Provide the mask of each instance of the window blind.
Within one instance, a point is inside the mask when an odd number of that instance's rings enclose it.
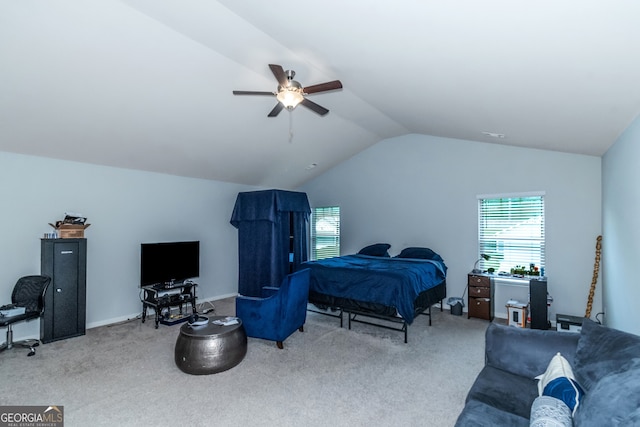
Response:
[[[326,258],[335,257],[340,255],[340,207],[335,206],[331,207],[321,207],[313,208],[311,216],[311,259],[317,260]]]
[[[485,254],[490,256],[490,260],[482,260],[479,265],[483,270],[494,268],[496,272],[509,272],[516,267],[523,266],[528,270],[532,263],[539,269],[545,266],[545,218],[544,195],[527,195],[521,197],[517,196],[501,197],[479,197],[479,235],[478,239],[479,247],[479,254]]]

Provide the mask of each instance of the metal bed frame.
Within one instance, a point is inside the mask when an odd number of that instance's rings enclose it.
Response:
[[[309,303],[318,306],[326,307],[326,310],[336,310],[336,314],[330,313],[325,311],[321,308],[315,309],[308,306],[307,310],[313,312],[340,319],[340,327],[343,327],[343,313],[346,313],[348,317],[348,329],[351,329],[352,322],[366,324],[373,326],[396,331],[403,332],[404,336],[404,343],[408,343],[408,324],[402,317],[380,314],[370,311],[361,310],[352,308],[349,304],[341,304],[338,299],[332,303],[316,300],[310,295]],[[416,312],[416,317],[419,315],[427,315],[429,318],[429,326],[432,326],[432,314],[431,310],[432,306],[439,303],[441,313],[443,310],[443,300],[446,295],[446,280],[438,286],[429,290],[425,291],[426,295],[427,306]],[[429,292],[432,291],[437,294],[439,286],[443,286],[442,295],[437,295],[439,299],[433,300]],[[367,318],[377,319],[399,325],[399,327],[370,321]],[[325,297],[332,298],[331,296],[325,295]],[[360,316],[366,319],[358,318]]]
[[[386,329],[398,331],[404,333],[404,343],[408,343],[408,323],[403,318],[378,315],[374,313],[368,313],[352,310],[346,312],[348,316],[348,329],[351,329],[351,322],[366,324]],[[396,327],[378,323],[370,322],[372,321],[358,319],[357,316],[373,318],[402,325],[400,327]],[[419,315],[427,315],[429,318],[429,326],[431,326],[431,305],[424,310],[416,314]],[[441,312],[443,310],[441,305]],[[439,304],[442,304],[441,300]]]

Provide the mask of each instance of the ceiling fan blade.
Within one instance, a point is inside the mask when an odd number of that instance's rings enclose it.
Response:
[[[284,107],[285,106],[281,103],[279,101],[276,105],[268,115],[268,117],[275,117],[281,112]]]
[[[286,86],[288,81],[287,77],[283,68],[279,65],[273,64],[269,64],[269,66],[276,79],[281,86]]]
[[[327,91],[332,90],[340,89],[343,87],[341,82],[338,80],[327,82],[306,87],[302,90],[305,94],[309,94]]]
[[[267,95],[272,96],[277,95],[273,92],[257,91],[240,91],[234,90],[233,93],[235,95]]]
[[[329,110],[305,98],[304,98],[300,104],[312,110],[322,116],[328,114]]]

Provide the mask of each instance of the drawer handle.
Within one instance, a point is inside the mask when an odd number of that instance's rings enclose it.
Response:
[[[481,283],[482,279],[481,278],[477,278],[476,281],[477,283]]]

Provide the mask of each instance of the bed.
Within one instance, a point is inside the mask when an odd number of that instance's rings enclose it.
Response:
[[[429,315],[429,325],[431,325],[431,307],[438,302],[442,311],[442,301],[446,296],[446,265],[438,254],[427,248],[408,247],[395,257],[388,256],[389,244],[376,244],[364,248],[357,254],[305,262],[300,268],[311,268],[309,301],[324,314],[333,314],[342,320],[343,312],[347,314],[350,328],[352,322],[364,323],[404,332],[404,338],[406,343],[408,327],[419,314]],[[392,323],[371,322],[374,318]]]

